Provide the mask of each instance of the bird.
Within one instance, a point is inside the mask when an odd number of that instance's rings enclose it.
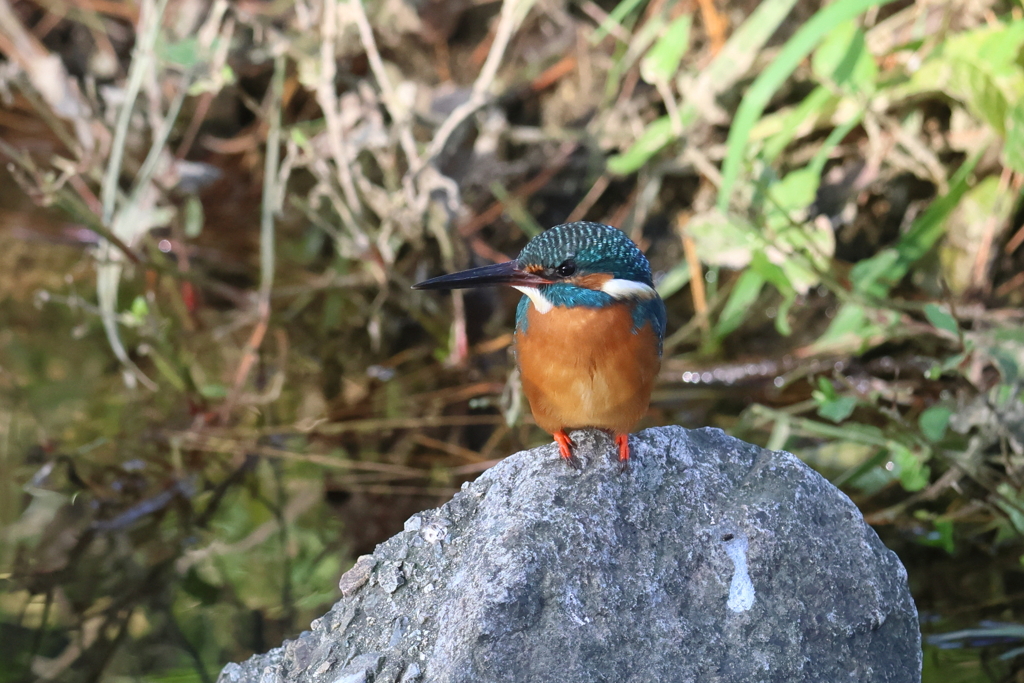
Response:
[[[616,443],[620,470],[628,470],[630,459],[628,435],[647,411],[655,379],[660,368],[666,324],[666,307],[655,289],[648,260],[638,246],[620,229],[595,222],[574,222],[549,228],[532,238],[514,260],[443,275],[412,285],[417,290],[441,290],[506,285],[523,292],[516,311],[514,350],[524,391],[537,424],[553,436],[563,460],[575,469],[582,469],[568,432],[578,429],[598,429],[610,434]]]

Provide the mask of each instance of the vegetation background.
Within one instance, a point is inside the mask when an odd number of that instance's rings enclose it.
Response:
[[[582,218],[620,226],[648,251],[670,314],[664,368],[646,424],[716,425],[743,439],[793,451],[847,491],[906,566],[927,634],[925,681],[1024,681],[1024,209],[1024,10],[1001,1],[589,0],[0,0],[0,494],[0,681],[213,681],[220,666],[294,637],[336,599],[339,574],[417,510],[441,504],[464,482],[512,451],[548,442],[523,405],[509,352],[514,292],[420,293],[408,286],[430,275],[512,257],[541,228]]]

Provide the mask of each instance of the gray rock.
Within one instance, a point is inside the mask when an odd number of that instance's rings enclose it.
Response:
[[[404,571],[399,563],[389,562],[384,565],[378,573],[378,582],[381,587],[389,593],[393,593],[405,583]]]
[[[598,431],[572,434],[585,467],[580,473],[561,463],[554,445],[512,455],[468,485],[445,506],[413,516],[402,532],[376,548],[370,571],[374,574],[295,641],[240,665],[225,666],[219,683],[258,682],[271,670],[287,683],[334,683],[337,679],[373,682],[473,683],[506,681],[575,683],[580,682],[919,682],[922,663],[917,615],[900,561],[879,540],[847,497],[789,453],[767,451],[714,431],[663,427],[632,437],[633,469],[619,475],[611,441]]]
[[[349,597],[363,587],[369,579],[377,562],[373,556],[368,555],[364,555],[359,557],[353,567],[343,575],[339,581],[339,587],[344,597]]]

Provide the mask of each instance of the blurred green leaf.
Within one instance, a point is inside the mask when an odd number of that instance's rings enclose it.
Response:
[[[309,138],[301,128],[297,126],[292,126],[289,130],[290,137],[295,144],[304,149],[308,148],[310,144]]]
[[[598,27],[591,36],[590,41],[592,45],[596,45],[608,35],[610,30],[617,26],[621,26],[626,17],[636,10],[643,0],[621,0],[602,23]]]
[[[156,52],[159,59],[183,67],[188,68],[197,65],[202,61],[199,40],[197,36],[191,36],[170,44],[159,38],[156,45]]]
[[[226,385],[209,383],[210,384],[203,384],[198,386],[198,390],[203,397],[209,399],[220,399],[226,397],[228,393]]]
[[[992,498],[996,505],[1005,513],[1019,535],[1024,535],[1024,502],[1021,497],[1021,492],[1016,489],[1010,482],[1002,481],[995,487],[1000,496]]]
[[[814,201],[819,186],[820,178],[813,168],[805,167],[790,172],[781,180],[769,187],[769,195],[774,202],[776,207],[786,212],[804,209]]]
[[[850,277],[856,291],[880,298],[884,297],[893,286],[901,281],[910,267],[927,253],[944,232],[945,221],[968,189],[970,175],[981,157],[979,153],[963,163],[950,181],[950,188],[947,194],[933,201],[922,215],[914,221],[909,230],[903,235],[895,248],[881,250],[874,256],[857,263],[851,271]]]
[[[1021,375],[1020,370],[1020,358],[1009,349],[998,346],[993,346],[986,348],[987,354],[995,361],[1003,380],[1004,385],[1012,385],[1016,383]]]
[[[676,73],[679,69],[680,64],[690,45],[690,33],[692,22],[692,15],[684,14],[673,21],[665,30],[663,34],[645,55],[640,64],[640,72],[643,79],[649,83],[668,82]]]
[[[842,422],[849,418],[859,402],[857,398],[853,396],[839,395],[831,381],[824,377],[820,377],[818,383],[819,388],[812,393],[812,397],[818,404],[817,415],[836,423]]]
[[[706,264],[725,267],[738,270],[746,266],[750,263],[754,253],[763,251],[764,243],[754,226],[737,217],[729,217],[718,211],[714,210],[707,213],[695,215],[686,225],[686,232],[695,242],[701,261]]]
[[[991,24],[950,36],[937,44],[936,48],[913,74],[908,82],[893,89],[890,94],[898,100],[929,92],[941,93],[957,98],[980,120],[986,123],[1000,135],[1007,131],[1007,120],[1024,96],[1024,74],[1020,62],[1021,49],[1024,44],[1024,21],[1019,20],[1003,24]]]
[[[827,330],[810,346],[814,353],[861,352],[888,339],[899,317],[895,312],[878,309],[868,309],[861,305],[853,303],[845,303],[838,309]]]
[[[669,116],[663,116],[650,123],[638,139],[625,153],[610,157],[607,162],[607,167],[610,172],[615,174],[624,175],[634,172],[640,168],[655,154],[676,139]],[[687,125],[695,118],[695,111],[689,120],[684,119],[682,124]]]
[[[890,455],[895,465],[901,484],[905,490],[912,492],[921,490],[928,484],[930,477],[930,468],[922,463],[918,457],[908,447],[894,442],[889,444]]]
[[[1005,124],[1008,108],[1008,103],[1006,97],[990,74],[976,64],[965,60],[954,60],[949,64],[950,76],[947,90],[959,95],[965,102],[981,119],[989,124],[998,134],[1005,133]]]
[[[923,436],[930,441],[937,442],[941,440],[945,435],[952,412],[950,408],[938,405],[930,407],[921,413],[918,419],[918,423]]]
[[[924,313],[929,322],[936,328],[949,332],[954,335],[959,335],[959,326],[956,320],[945,308],[934,303],[927,303],[924,308]]]
[[[742,273],[736,282],[714,328],[713,335],[717,338],[722,338],[739,327],[748,315],[753,304],[759,296],[765,281],[754,269],[748,269]]]
[[[838,397],[838,393],[835,389],[834,385],[827,377],[818,377],[818,388],[817,392],[822,398],[822,400],[833,400]]]
[[[789,321],[789,313],[792,307],[796,302],[796,295],[794,291],[789,293],[784,293],[784,299],[779,306],[774,320],[776,331],[782,336],[787,337],[791,335],[793,331]]]
[[[821,9],[790,38],[771,64],[762,72],[748,90],[734,118],[727,142],[727,155],[723,163],[722,178],[717,205],[721,211],[727,210],[731,200],[733,187],[738,179],[751,129],[761,115],[773,96],[797,67],[826,35],[841,24],[860,15],[872,7],[885,5],[893,0],[840,0]]]
[[[750,266],[755,271],[768,282],[774,286],[787,298],[795,297],[795,290],[789,278],[785,269],[771,262],[761,249],[752,255]]]
[[[698,96],[713,99],[745,75],[762,47],[772,36],[796,3],[796,0],[761,0],[739,28],[735,30],[712,62],[695,77],[696,87],[689,97]],[[665,116],[648,126],[640,138],[625,153],[611,156],[607,161],[609,172],[624,175],[638,170],[653,156],[677,139],[669,117]],[[701,110],[696,103],[688,100],[680,109],[679,119],[684,129],[697,121]]]
[[[184,220],[184,229],[186,237],[191,238],[195,238],[200,235],[204,226],[204,211],[202,203],[198,197],[194,195],[189,195],[185,201]]]
[[[915,517],[921,521],[932,526],[933,530],[925,535],[918,537],[918,541],[923,545],[941,548],[948,553],[953,553],[955,548],[953,535],[954,529],[953,523],[949,520],[945,519],[938,519],[922,510],[915,512]]]
[[[149,307],[144,296],[136,296],[131,304],[130,314],[139,321],[141,321],[149,315]]]
[[[833,400],[827,401],[822,403],[817,410],[817,414],[836,423],[842,422],[849,418],[859,401],[855,397],[849,396],[840,396]]]
[[[761,156],[766,162],[771,163],[794,140],[801,128],[807,122],[823,118],[839,101],[839,97],[824,86],[818,86],[807,95],[799,104],[762,117],[751,131],[751,139],[755,140],[765,138]]]
[[[177,391],[182,392],[186,391],[186,386],[177,368],[165,358],[163,354],[150,346],[147,354],[157,368],[160,373]]]
[[[943,224],[945,235],[939,246],[939,261],[942,277],[953,294],[960,295],[974,287],[978,259],[987,256],[981,252],[986,241],[986,232],[996,226],[1006,225],[1014,204],[1014,195],[1007,187],[1003,187],[998,176],[991,174],[967,190]]]
[[[220,594],[220,587],[212,584],[202,578],[193,565],[188,571],[180,584],[181,588],[190,595],[196,598],[204,605],[211,605],[216,603]]]
[[[1008,111],[1005,136],[1005,143],[1002,151],[1003,163],[1019,173],[1024,172],[1024,99],[1021,99]]]
[[[664,299],[670,297],[688,284],[691,278],[691,273],[688,262],[683,261],[671,269],[657,284],[657,290],[660,296]]]
[[[838,86],[860,92],[868,92],[873,89],[878,70],[873,57],[867,50],[864,32],[860,29],[855,21],[851,19],[839,25],[828,34],[814,53],[811,62],[812,70],[820,81],[831,82]]]

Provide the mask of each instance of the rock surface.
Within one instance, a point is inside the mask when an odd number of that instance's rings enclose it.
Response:
[[[900,561],[880,541],[847,497],[789,453],[766,451],[715,431],[663,427],[632,436],[633,468],[620,476],[610,440],[597,431],[572,434],[585,467],[581,473],[561,463],[554,445],[514,454],[467,485],[446,506],[410,517],[403,532],[382,544],[341,580],[347,595],[295,641],[246,662],[225,666],[218,683],[549,682],[908,682],[920,681],[921,653],[917,615]]]

